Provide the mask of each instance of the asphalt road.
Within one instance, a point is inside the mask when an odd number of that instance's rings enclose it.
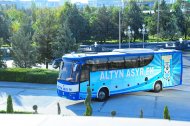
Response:
[[[114,96],[110,98],[107,102],[102,102],[92,101],[93,116],[111,116],[111,111],[116,111],[116,116],[121,117],[133,117],[138,118],[142,109],[145,117],[143,118],[163,118],[163,114],[164,106],[168,106],[170,114],[172,120],[177,120],[190,121],[190,73],[190,53],[186,52],[183,56],[183,85],[171,88],[165,89],[161,93],[145,92],[140,92]],[[85,110],[84,101],[73,101],[58,97],[56,93],[56,85],[46,84],[32,84],[26,83],[4,82],[0,82],[0,110],[6,110],[6,103],[7,95],[10,94],[13,98],[14,110],[21,111],[33,111],[32,106],[37,104],[38,108],[38,112],[41,114],[57,114],[57,103],[59,102],[61,109],[61,114],[65,116],[69,116],[76,115],[80,116],[84,114]]]

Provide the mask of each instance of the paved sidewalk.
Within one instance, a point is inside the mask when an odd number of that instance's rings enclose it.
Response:
[[[147,119],[131,118],[127,118],[107,117],[94,117],[74,116],[66,116],[46,115],[30,115],[6,114],[0,114],[0,120],[1,118],[0,125],[7,126],[52,126],[60,126],[58,125],[65,126],[103,126],[101,125],[108,126],[153,126],[190,126],[190,122],[178,121],[174,121],[155,119]]]

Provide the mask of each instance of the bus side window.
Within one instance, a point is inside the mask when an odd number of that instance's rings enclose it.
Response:
[[[153,59],[153,55],[147,55],[145,56],[141,56],[140,59],[140,67],[142,67],[148,65]]]
[[[124,57],[109,57],[109,69],[124,69],[125,64],[124,61]]]
[[[141,67],[145,66],[144,57],[145,56],[141,56],[139,59],[140,63],[139,62],[139,67]]]
[[[130,57],[132,56],[128,57],[125,57],[125,67],[128,68],[135,68],[139,67],[139,57],[137,56]]]
[[[82,66],[81,76],[80,81],[82,82],[90,80],[89,79],[89,65],[85,64],[83,65]]]
[[[89,65],[91,65],[91,71],[98,71],[107,70],[108,67],[107,60],[108,62],[107,58],[95,58],[93,59],[94,63]]]

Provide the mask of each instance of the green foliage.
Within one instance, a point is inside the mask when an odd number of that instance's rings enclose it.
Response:
[[[143,110],[141,108],[140,114],[140,118],[143,118]]]
[[[173,40],[173,36],[174,38],[175,34],[176,36],[179,30],[177,26],[177,22],[176,19],[173,14],[171,14],[169,6],[168,6],[164,0],[162,0],[160,6],[159,4],[160,8],[160,11],[161,9],[159,16],[159,37],[164,38],[168,38],[172,40]]]
[[[62,15],[60,20],[61,22],[59,23],[63,24],[66,20],[67,21],[69,29],[70,29],[72,34],[74,35],[71,35],[75,38],[76,42],[77,43],[78,43],[83,40],[86,38],[84,38],[87,25],[88,24],[87,21],[82,15],[79,11],[79,10],[76,5],[73,5],[69,3],[65,3],[63,13],[62,11]]]
[[[8,10],[7,9],[6,14],[7,14],[10,21],[11,21],[10,24],[11,29],[10,30],[12,34],[13,34],[19,30],[23,17],[25,14],[23,11],[15,9],[16,8],[12,8]]]
[[[31,112],[19,111],[14,111],[14,112],[10,114],[34,114]],[[1,115],[3,112],[4,114],[7,113],[5,110],[0,110]]]
[[[92,29],[94,29],[93,31],[93,35],[95,39],[101,42],[106,42],[106,38],[107,39],[109,38],[113,27],[113,23],[111,21],[112,17],[111,14],[112,14],[111,10],[108,10],[107,7],[103,6],[104,7],[98,8],[97,13],[97,15],[95,19],[94,20],[92,25],[93,25]]]
[[[34,23],[33,27],[35,31],[33,37],[33,41],[36,43],[37,47],[37,53],[40,55],[37,55],[38,59],[38,60],[40,63],[44,63],[44,61],[48,62],[46,61],[52,60],[53,56],[52,55],[53,50],[52,47],[52,43],[55,39],[55,38],[57,31],[58,25],[57,20],[55,13],[56,12],[50,9],[44,9],[42,12],[42,10],[37,13],[38,15],[37,14],[35,25]],[[48,68],[48,64],[46,64],[46,68]]]
[[[86,112],[83,114],[86,116],[91,116],[92,114],[91,100],[91,90],[89,86],[87,89],[87,96],[84,102],[84,103],[86,107]]]
[[[3,42],[4,40],[6,42],[10,35],[10,31],[9,30],[10,28],[9,27],[10,23],[7,15],[5,15],[7,14],[1,11],[0,12],[0,38],[3,38]]]
[[[3,81],[17,82],[21,82],[38,83],[51,84],[55,84],[57,79],[58,73],[58,71],[42,69],[36,69],[20,68],[10,68],[8,69],[0,69],[0,80]]]
[[[32,112],[20,111],[14,111],[13,115],[14,114],[34,114]]]
[[[36,52],[37,62],[40,63],[44,63],[45,59],[50,60],[61,55],[66,52],[75,51],[75,48],[66,46],[67,47],[62,47],[68,44],[67,40],[71,41],[78,44],[82,43],[86,43],[90,44],[95,42],[106,42],[113,41],[118,42],[118,28],[119,10],[122,8],[114,7],[109,7],[105,6],[97,8],[93,7],[86,6],[85,8],[77,8],[77,6],[67,2],[61,7],[55,8],[37,8],[33,3],[30,9],[25,10],[20,8],[19,10],[14,7],[0,7],[1,11],[0,14],[0,38],[3,38],[4,43],[10,44],[10,37],[19,37],[18,32],[19,31],[21,38],[20,37],[21,43],[29,45],[25,43],[31,43],[33,47],[36,47],[36,50],[32,53]],[[139,34],[138,29],[141,28],[143,23],[148,27],[149,31],[149,35],[157,37],[157,41],[160,40],[175,40],[181,37],[188,39],[190,35],[190,2],[181,0],[176,0],[176,2],[173,6],[166,4],[165,0],[160,0],[161,4],[155,0],[154,13],[146,14],[141,12],[144,9],[149,9],[148,5],[142,6],[144,5],[139,6],[138,1],[134,0],[128,0],[126,5],[121,12],[121,39],[124,40],[124,35],[123,31],[130,25],[131,29],[135,31],[135,39],[132,41],[138,40],[142,41],[142,34]],[[158,7],[160,8],[159,18],[160,18],[158,23]],[[22,20],[24,19],[29,19],[28,23]],[[159,25],[158,34],[157,33],[157,25]],[[19,47],[19,44],[15,43],[17,46],[14,47]],[[21,34],[20,28],[24,32]],[[61,35],[66,33],[68,35]],[[147,35],[144,37],[149,38]],[[21,51],[20,54],[24,54]]]
[[[112,117],[115,117],[116,115],[116,111],[112,111],[111,114]]]
[[[166,119],[170,120],[170,116],[169,111],[167,106],[165,106],[164,109],[164,115],[163,113],[164,119]]]
[[[4,110],[0,110],[0,113],[8,113]]]
[[[6,68],[6,65],[3,61],[3,51],[5,50],[0,49],[0,62],[0,68]],[[3,38],[0,38],[0,47],[1,49],[2,44],[4,43]]]
[[[14,112],[13,107],[12,99],[11,95],[8,95],[7,102],[7,113],[13,113]]]
[[[176,3],[174,3],[172,7],[173,13],[175,17],[173,18],[176,18],[176,23],[178,27],[181,34],[185,34],[186,29],[185,24],[185,16],[182,11],[183,7],[182,9],[182,0],[177,0]]]
[[[69,26],[68,20],[66,20],[62,26],[58,29],[57,38],[56,36],[55,43],[54,41],[52,47],[54,51],[53,52],[53,57],[58,58],[60,58],[63,54],[72,52],[77,50],[78,48],[78,44],[77,46],[75,38],[73,38],[73,35],[71,31],[68,26]]]
[[[134,42],[135,40],[135,39],[140,38],[142,38],[141,35],[138,30],[140,28],[142,28],[142,25],[144,21],[143,18],[142,12],[136,2],[132,0],[130,0],[129,3],[126,8],[124,13],[125,13],[124,21],[125,27],[126,29],[129,25],[130,26],[132,31],[133,29],[135,33],[134,36]]]
[[[23,22],[24,22],[21,27],[11,38],[13,54],[13,57],[15,65],[22,68],[29,68],[35,65],[36,61],[36,50],[34,46],[33,47],[32,42],[31,37],[32,39],[31,33],[30,26],[29,28],[30,20],[26,18],[25,18]]]

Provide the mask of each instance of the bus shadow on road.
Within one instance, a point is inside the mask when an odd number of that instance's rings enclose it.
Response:
[[[189,107],[190,103],[185,96],[188,96],[188,92],[179,90],[178,89],[168,88],[169,89],[165,89],[159,93],[149,92],[140,92],[111,96],[107,101],[103,102],[98,102],[93,100],[92,103],[93,112],[92,116],[101,116],[110,117],[112,111],[116,111],[116,117],[126,117],[139,118],[140,112],[142,110],[144,114],[144,118],[153,118],[162,119],[163,117],[163,111],[165,106],[167,105],[170,111],[171,116],[173,121],[174,120],[190,120],[190,119],[187,113],[182,113],[184,112],[188,112],[189,114],[190,110]],[[86,108],[85,109],[84,101],[81,101],[75,104],[71,104],[65,107],[74,113],[79,116],[83,116],[85,112]],[[175,101],[177,100],[178,102]]]

